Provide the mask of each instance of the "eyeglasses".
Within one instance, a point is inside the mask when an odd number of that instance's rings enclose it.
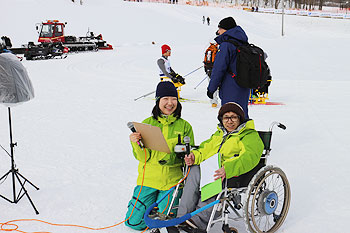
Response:
[[[234,121],[238,121],[240,119],[239,116],[232,116],[228,117],[226,116],[222,118],[224,122],[228,122],[230,120],[234,122]]]

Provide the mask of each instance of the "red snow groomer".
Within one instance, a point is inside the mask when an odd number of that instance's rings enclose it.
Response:
[[[102,35],[94,36],[93,32],[88,31],[86,37],[64,36],[64,30],[66,23],[59,22],[58,20],[46,20],[48,21],[36,24],[36,28],[39,34],[38,44],[34,44],[34,42],[28,42],[28,44],[24,45],[20,48],[12,48],[12,45],[10,41],[10,38],[6,37],[8,41],[6,44],[6,48],[15,54],[24,54],[24,57],[28,60],[53,59],[51,58],[67,58],[67,53],[72,52],[94,51],[101,50],[111,50],[113,49],[112,45],[108,44],[103,40]]]
[[[36,25],[37,31],[39,31],[39,37],[38,42],[47,43],[62,42],[64,46],[68,48],[69,52],[86,51],[90,51],[102,49],[103,50],[111,50],[113,49],[112,45],[108,44],[103,39],[101,34],[95,37],[93,32],[88,31],[86,37],[65,36],[64,31],[66,23],[59,22],[59,20],[48,20]]]

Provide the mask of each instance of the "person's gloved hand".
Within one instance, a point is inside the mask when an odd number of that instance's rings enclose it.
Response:
[[[180,83],[184,85],[185,84],[185,80],[182,76],[177,74],[176,77]]]
[[[172,76],[171,79],[173,83],[178,83],[179,81],[176,77]]]
[[[211,99],[213,99],[213,95],[214,93],[208,90],[207,91],[207,96]]]

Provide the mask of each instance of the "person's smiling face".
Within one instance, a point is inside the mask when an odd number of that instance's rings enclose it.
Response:
[[[176,110],[178,101],[176,97],[164,96],[166,97],[162,97],[159,102],[159,107],[161,111],[164,115],[170,115]]]
[[[227,112],[223,115],[222,120],[223,125],[228,132],[231,132],[235,130],[240,124],[240,116],[233,112]]]

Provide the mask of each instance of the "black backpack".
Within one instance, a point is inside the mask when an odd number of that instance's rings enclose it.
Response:
[[[265,55],[263,50],[257,46],[248,43],[240,40],[227,40],[227,42],[234,44],[236,48],[237,53],[236,68],[237,73],[234,78],[235,78],[238,85],[245,88],[258,89],[262,87],[271,79],[268,65],[265,61]]]

